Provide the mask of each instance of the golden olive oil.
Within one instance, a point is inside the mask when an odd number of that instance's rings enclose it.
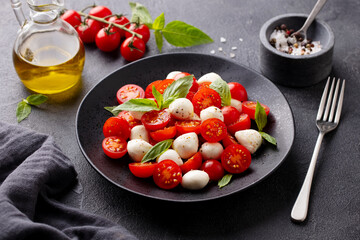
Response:
[[[24,40],[18,48],[14,50],[13,55],[14,66],[19,77],[25,86],[29,89],[35,92],[45,94],[53,94],[62,92],[69,89],[78,83],[81,77],[85,59],[85,53],[83,44],[76,36],[64,34],[64,33],[56,31],[45,31],[32,34]]]

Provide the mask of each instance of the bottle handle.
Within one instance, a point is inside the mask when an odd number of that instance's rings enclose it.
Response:
[[[18,22],[20,26],[21,27],[22,27],[27,23],[27,19],[26,19],[22,9],[22,5],[21,0],[9,0],[11,1],[11,5],[16,17]]]

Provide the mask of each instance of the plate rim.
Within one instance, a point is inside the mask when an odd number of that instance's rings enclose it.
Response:
[[[100,80],[85,94],[80,103],[76,112],[75,123],[75,129],[77,142],[80,149],[83,155],[92,168],[99,174],[114,185],[122,189],[144,197],[159,200],[171,202],[200,202],[209,201],[229,196],[246,190],[261,182],[271,175],[275,171],[280,167],[287,158],[291,151],[295,140],[295,135],[296,129],[293,111],[286,97],[275,84],[266,77],[259,72],[236,61],[219,56],[206,54],[202,53],[179,53],[164,53],[146,57],[126,64],[111,72],[105,76]],[[179,56],[182,55],[189,55],[205,57],[216,58],[225,61],[230,62],[241,67],[258,75],[262,76],[263,80],[267,81],[271,85],[276,89],[277,89],[287,104],[290,110],[290,114],[291,120],[293,126],[291,130],[292,137],[289,149],[288,149],[283,158],[279,163],[266,174],[262,176],[256,181],[241,189],[223,194],[203,199],[178,199],[164,198],[156,196],[148,195],[125,187],[117,183],[108,177],[101,171],[97,168],[90,158],[86,153],[80,141],[78,129],[78,123],[80,110],[83,104],[87,98],[94,89],[102,82],[110,76],[114,74],[122,69],[140,62],[155,58],[171,56],[175,55]]]

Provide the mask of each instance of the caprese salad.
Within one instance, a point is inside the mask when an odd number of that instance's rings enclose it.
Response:
[[[233,174],[238,174],[247,170],[251,163],[252,156],[262,144],[264,139],[276,146],[276,140],[263,131],[270,111],[269,107],[256,101],[249,101],[246,89],[238,82],[226,82],[217,73],[207,73],[197,80],[193,75],[185,72],[173,71],[167,75],[165,79],[152,82],[145,89],[133,84],[128,84],[122,87],[117,91],[116,98],[120,105],[112,107],[104,107],[115,115],[107,119],[103,126],[104,139],[102,145],[104,153],[110,158],[119,159],[128,154],[132,161],[129,165],[129,169],[134,176],[141,178],[148,178],[152,177],[156,185],[163,189],[171,189],[181,185],[184,189],[196,190],[204,188],[209,182],[217,181],[220,188],[227,185],[230,181]],[[251,129],[251,121],[256,121],[257,129]]]

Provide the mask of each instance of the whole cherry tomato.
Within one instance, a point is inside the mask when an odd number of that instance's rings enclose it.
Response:
[[[124,58],[126,60],[130,62],[133,61],[140,59],[144,54],[145,52],[145,43],[140,39],[136,37],[131,37],[126,39],[125,39],[123,43],[121,45],[121,49],[120,47],[121,54]]]
[[[234,107],[230,106],[224,106],[221,110],[224,117],[224,123],[227,125],[229,125],[237,121],[240,116],[240,112]]]
[[[196,92],[198,90],[199,86],[195,77],[193,77],[193,82],[192,86],[189,91]],[[177,80],[186,76],[192,75],[186,72],[182,72],[180,73],[179,73],[174,76],[174,80]]]
[[[130,134],[130,127],[128,122],[122,118],[114,117],[109,117],[111,118],[107,119],[103,126],[103,133],[105,137],[116,136],[121,137],[126,140],[127,139],[129,138]]]
[[[67,22],[74,27],[76,27],[81,24],[81,16],[74,10],[68,10],[64,12],[65,13],[61,15],[61,19]]]
[[[150,37],[150,31],[148,27],[146,25],[142,24],[134,23],[130,23],[132,24],[128,25],[128,29],[133,31],[141,35],[142,35],[141,41],[142,39],[146,45]],[[128,38],[132,36],[132,34],[131,33],[126,31],[125,33],[125,37]]]
[[[129,21],[125,16],[119,15],[115,15],[117,16],[113,16],[107,19],[107,21],[117,24],[121,25],[125,25],[129,23]],[[122,38],[123,36],[124,38],[126,31],[117,27],[114,26],[115,30],[119,32]]]
[[[99,22],[92,19],[87,19],[86,18],[85,23],[82,23],[76,27],[76,31],[77,31],[81,40],[85,43],[91,43],[95,41],[95,38],[98,32],[101,30],[102,26]]]
[[[239,83],[235,82],[229,82],[228,85],[230,89],[231,95],[231,97],[237,100],[242,101],[246,101],[247,99],[247,92],[244,86]]]
[[[222,165],[219,161],[215,160],[208,160],[201,164],[200,170],[202,170],[206,172],[209,176],[210,180],[216,181],[220,179],[224,176],[224,169]]]
[[[114,27],[111,27],[110,29],[106,27],[107,28],[102,28],[97,34],[95,38],[95,42],[98,48],[103,51],[108,52],[115,50],[120,44],[121,37],[119,32],[116,31]]]
[[[89,15],[95,16],[100,18],[104,18],[108,16],[112,15],[112,11],[108,8],[104,6],[96,6],[89,11]]]

